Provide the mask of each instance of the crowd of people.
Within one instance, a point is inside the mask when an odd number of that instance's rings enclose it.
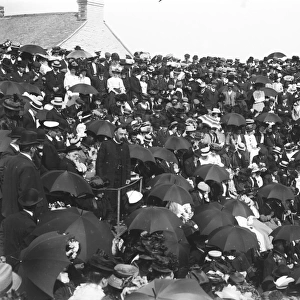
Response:
[[[148,283],[155,279],[194,278],[212,299],[266,299],[293,299],[300,296],[300,235],[293,240],[273,239],[270,235],[275,229],[285,225],[299,225],[300,207],[300,60],[298,56],[288,58],[276,52],[261,60],[251,57],[245,62],[217,57],[202,57],[186,55],[181,60],[171,54],[151,56],[143,51],[121,60],[117,53],[97,53],[90,55],[79,46],[71,51],[57,47],[48,50],[48,54],[21,52],[19,47],[7,40],[0,48],[0,128],[3,133],[0,145],[0,192],[1,204],[0,255],[3,274],[16,274],[21,252],[35,239],[31,234],[39,222],[39,217],[50,209],[74,206],[91,211],[101,220],[106,221],[113,230],[125,227],[128,215],[143,207],[166,207],[182,220],[185,237],[190,247],[184,259],[175,255],[165,255],[164,232],[117,232],[112,247],[113,256],[98,250],[86,263],[71,259],[70,266],[61,272],[54,287],[54,299],[82,299],[90,292],[90,299],[120,299]],[[216,203],[224,204],[230,198],[246,204],[252,211],[251,216],[235,215],[237,224],[250,230],[255,234],[259,247],[246,252],[221,250],[207,243],[207,236],[202,234],[194,216],[206,206]],[[41,177],[53,169],[77,173],[90,184],[95,194],[84,199],[71,195],[52,193],[46,189]],[[184,205],[151,197],[154,178],[166,173],[188,180],[192,202]],[[155,161],[132,158],[131,145],[138,145],[151,151],[163,147],[171,137],[179,138],[173,147],[168,147],[176,159],[155,157]],[[197,170],[203,165],[216,165],[229,172],[226,180],[205,180],[197,175]],[[265,197],[258,192],[261,188],[276,182],[291,191],[292,197]],[[126,188],[121,190],[121,213],[119,212],[117,190],[131,184],[137,178],[142,178],[141,190],[130,197]],[[0,291],[2,299],[26,299],[26,294],[8,293],[14,285]],[[12,88],[23,87],[22,91],[8,91],[9,84],[18,83]],[[115,273],[120,265],[125,266],[125,274]],[[83,83],[82,90],[75,91],[73,87]]]

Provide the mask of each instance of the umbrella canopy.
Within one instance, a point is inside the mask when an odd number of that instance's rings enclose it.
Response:
[[[156,279],[129,295],[124,299],[129,300],[147,300],[151,299],[160,300],[180,300],[184,299],[189,300],[212,300],[212,298],[208,295],[205,292],[200,286],[196,280],[192,279],[177,279],[173,280],[169,279]]]
[[[246,121],[244,117],[241,115],[237,113],[229,113],[225,115],[221,118],[221,123],[228,125],[240,126],[245,125],[246,125]]]
[[[175,230],[183,225],[183,223],[173,212],[166,208],[160,207],[145,207],[139,209],[135,211],[129,215],[125,222],[129,230],[137,229],[145,231],[152,233],[158,231],[168,231],[175,232]]]
[[[275,52],[270,54],[269,53],[268,58],[282,58],[286,56],[284,53],[280,52]]]
[[[8,135],[12,131],[8,130],[0,130],[0,153],[6,150],[12,140]]]
[[[43,121],[47,119],[47,113],[50,111],[46,109],[41,109],[43,110],[39,110],[36,115],[36,118],[41,121]]]
[[[200,212],[194,215],[192,219],[198,225],[199,229],[201,235],[208,235],[214,230],[223,226],[230,225],[239,225],[233,215],[226,211],[218,209],[219,208],[210,208],[212,209],[207,209]]]
[[[261,114],[255,119],[261,122],[268,123],[275,123],[280,122],[281,124],[282,120],[277,114],[270,112],[266,112]]]
[[[246,228],[235,225],[228,225],[218,228],[211,232],[208,238],[208,244],[215,246],[219,248],[223,251],[238,250],[236,251],[246,252],[250,249],[254,248],[258,248],[258,242],[255,234]]]
[[[170,136],[166,141],[164,147],[171,150],[182,150],[186,149],[187,150],[191,148],[191,145],[185,138],[181,137],[174,136]]]
[[[107,254],[111,254],[111,250],[113,235],[108,225],[104,222],[99,221],[95,215],[91,212],[86,211],[73,207],[65,209],[50,211],[42,215],[38,224],[33,233],[35,235],[39,235],[51,231],[57,231],[61,233],[67,233],[74,237],[80,244],[80,252],[78,256],[82,260],[86,261],[96,252],[98,248],[104,250]]]
[[[152,187],[153,187],[156,185],[168,183],[173,184],[175,184],[184,188],[187,190],[191,190],[193,188],[189,182],[183,177],[182,176],[170,173],[164,173],[154,177],[154,178],[149,181],[148,185]]]
[[[54,284],[60,272],[62,272],[64,268],[70,264],[70,260],[66,257],[66,246],[67,240],[71,237],[68,235],[62,235],[55,232],[48,232],[38,237],[25,249],[21,253],[21,261],[18,273],[22,278],[22,283],[20,289],[23,293],[24,290],[27,294],[28,299],[39,300],[53,298],[53,290]]]
[[[273,82],[266,76],[261,75],[257,75],[255,78],[255,83],[260,83],[264,84],[271,83]]]
[[[149,161],[150,161],[155,163],[155,159],[153,155],[150,150],[139,145],[132,144],[134,145],[129,145],[130,156],[131,158],[135,158],[140,160],[144,162]]]
[[[161,147],[153,147],[149,149],[152,153],[155,158],[158,158],[164,160],[168,162],[172,162],[178,164],[178,160],[174,153],[171,151],[165,148]]]
[[[102,135],[111,138],[114,136],[114,132],[116,127],[115,125],[107,121],[103,120],[94,120],[92,121],[87,123],[86,125],[88,130],[92,132],[97,135]]]
[[[59,170],[55,170],[45,173],[41,178],[44,186],[49,192],[53,192],[57,191],[66,192],[76,197],[84,195],[94,195],[91,187],[85,179],[81,176],[75,173],[67,171]]]
[[[212,180],[217,182],[221,182],[225,180],[229,180],[229,174],[225,168],[214,164],[205,164],[207,165],[198,166],[195,171],[194,174],[194,176],[198,176],[202,178],[204,180],[202,181]]]
[[[41,93],[40,89],[36,86],[32,84],[30,84],[26,82],[21,82],[20,84],[23,88],[24,86],[25,92],[28,92],[30,94],[34,94],[41,95]]]
[[[12,95],[16,94],[21,95],[26,91],[24,87],[19,83],[11,81],[1,81],[0,84],[0,93],[2,93],[5,95]]]
[[[82,50],[75,50],[71,52],[67,55],[68,60],[69,58],[73,58],[76,59],[81,58],[90,58],[94,56],[86,51]]]
[[[237,199],[232,199],[228,200],[224,200],[226,201],[224,203],[223,201],[224,211],[226,211],[234,216],[241,216],[246,218],[253,214],[253,213],[247,204]]]
[[[86,95],[93,94],[98,94],[98,91],[92,86],[88,84],[80,83],[81,84],[76,84],[71,87],[69,89],[71,92],[78,93]]]
[[[200,205],[195,208],[195,212],[194,214],[196,215],[201,212],[204,211],[212,209],[216,209],[221,210],[223,209],[223,205],[222,205],[218,202],[210,202],[203,205]]]
[[[149,197],[153,196],[158,198],[162,200],[163,201],[170,201],[178,203],[181,205],[189,203],[193,203],[192,197],[191,196],[189,192],[185,189],[175,184],[171,184],[165,183],[167,184],[162,184],[156,185],[152,188],[148,196]]]
[[[259,90],[264,91],[265,95],[265,96],[272,97],[276,97],[278,94],[278,92],[272,88],[268,87],[263,87]]]
[[[279,183],[270,183],[272,184],[265,185],[258,189],[257,193],[263,197],[269,199],[271,198],[280,200],[283,202],[287,200],[294,199],[295,197],[293,192],[292,189],[286,186]]]
[[[43,55],[47,56],[48,54],[45,49],[44,50],[41,46],[30,44],[26,45],[25,45],[19,48],[20,53],[21,52],[25,52],[30,53],[34,55],[42,54]]]
[[[300,226],[298,225],[282,225],[273,230],[270,235],[274,237],[274,240],[279,240],[279,239],[288,241],[289,242],[295,241],[300,239]]]

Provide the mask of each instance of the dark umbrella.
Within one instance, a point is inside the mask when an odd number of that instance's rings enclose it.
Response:
[[[210,202],[208,203],[203,204],[205,205],[200,205],[195,208],[195,215],[203,211],[209,210],[212,209],[216,209],[221,210],[223,209],[223,205],[222,205],[218,202]]]
[[[149,161],[150,161],[155,163],[155,159],[153,155],[150,150],[139,145],[132,144],[134,145],[129,145],[130,156],[131,158],[135,158],[140,160],[144,162]]]
[[[265,185],[258,189],[257,193],[263,197],[270,199],[270,198],[275,199],[281,200],[282,204],[283,203],[287,200],[294,199],[295,197],[293,192],[291,188],[286,186],[279,183],[270,183],[272,184]]]
[[[191,148],[191,144],[185,139],[186,138],[174,136],[170,136],[166,141],[164,147],[168,149],[175,150],[182,150],[186,149],[187,150]]]
[[[5,95],[12,95],[16,94],[21,95],[25,92],[25,88],[19,83],[11,81],[1,81],[0,84],[0,93],[2,93]]]
[[[125,221],[129,231],[130,230],[137,229],[145,231],[152,233],[158,231],[168,231],[175,232],[175,230],[183,225],[183,223],[173,212],[166,208],[160,207],[145,207],[137,210],[130,214]]]
[[[68,60],[69,58],[73,58],[76,59],[81,58],[90,58],[94,56],[92,55],[86,51],[82,50],[75,50],[71,52],[67,55]]]
[[[19,274],[22,278],[22,283],[20,289],[21,292],[25,291],[27,295],[28,299],[37,300],[48,299],[53,298],[53,290],[54,284],[60,272],[61,272],[70,264],[70,260],[66,257],[66,246],[67,240],[71,237],[68,235],[62,235],[55,232],[48,232],[38,237],[25,249],[21,253],[21,260],[20,267],[18,271]]]
[[[229,113],[225,115],[221,118],[221,123],[228,125],[240,126],[245,125],[246,125],[246,121],[244,117],[241,115],[237,113]]]
[[[152,153],[155,158],[158,158],[164,160],[168,162],[172,162],[178,164],[178,160],[174,153],[171,151],[165,148],[161,147],[153,147],[149,149]]]
[[[111,250],[113,235],[107,223],[98,220],[98,218],[91,212],[86,211],[73,207],[65,209],[51,211],[42,215],[38,224],[32,235],[39,235],[51,231],[57,231],[61,233],[67,233],[75,237],[75,238],[80,244],[80,252],[78,256],[82,260],[86,261],[96,252],[98,248],[104,250],[109,255],[111,254]]]
[[[191,196],[189,192],[185,189],[175,184],[170,184],[166,183],[168,184],[163,184],[155,185],[151,190],[148,196],[149,197],[153,196],[158,198],[162,200],[163,201],[170,201],[178,203],[182,205],[185,204],[189,203],[193,203],[193,201]]]
[[[25,52],[30,53],[34,55],[42,54],[43,55],[47,56],[48,54],[41,46],[30,44],[26,45],[25,45],[19,48],[20,53],[21,52]]]
[[[149,283],[126,297],[126,300],[147,300],[151,299],[160,300],[181,300],[185,299],[188,300],[212,300],[212,298],[208,295],[205,292],[200,286],[196,280],[192,279],[174,279],[176,280],[168,279],[155,279]]]
[[[30,94],[34,94],[41,95],[41,93],[40,89],[36,86],[35,85],[24,82],[21,82],[20,84],[25,90],[25,92],[28,92]]]
[[[265,95],[269,97],[276,97],[278,94],[278,92],[272,88],[268,87],[263,87],[259,90],[264,91]]]
[[[8,130],[0,130],[0,153],[6,150],[12,140],[8,135],[12,131]]]
[[[238,250],[236,251],[246,252],[250,249],[254,248],[258,248],[258,242],[255,234],[246,228],[235,225],[228,225],[218,228],[211,232],[208,238],[208,244],[215,246],[219,248],[223,251]]]
[[[286,56],[284,53],[280,52],[275,52],[270,54],[269,53],[268,58],[282,58]]]
[[[49,111],[50,110],[44,109],[40,110],[39,110],[36,115],[36,118],[41,121],[43,121],[47,119],[47,115]]]
[[[199,229],[201,235],[208,235],[214,230],[223,226],[230,225],[238,225],[236,220],[233,215],[226,211],[218,209],[219,208],[210,208],[212,209],[207,209],[200,212],[194,215],[192,219],[198,225]]]
[[[223,202],[224,210],[228,212],[234,216],[241,216],[246,218],[253,214],[252,210],[251,210],[247,204],[237,199],[232,199],[228,200],[225,200],[225,202]]]
[[[102,135],[111,138],[114,136],[114,132],[116,127],[115,125],[107,121],[103,120],[94,120],[92,121],[87,123],[86,125],[87,129],[97,135]]]
[[[289,242],[295,241],[300,239],[300,226],[298,225],[282,225],[273,230],[270,234],[270,235],[274,237],[274,240],[285,240]]]
[[[280,122],[281,124],[282,120],[277,114],[270,112],[266,112],[261,114],[255,119],[261,122],[268,123],[273,123]]]
[[[264,84],[271,83],[273,82],[266,76],[261,75],[257,75],[255,78],[255,83],[260,83]]]
[[[202,178],[204,180],[202,181],[212,180],[217,182],[221,182],[225,180],[229,180],[229,174],[227,170],[223,167],[213,164],[205,164],[207,165],[198,166],[195,171],[194,174],[194,176],[198,176]]]
[[[84,195],[94,195],[91,187],[85,179],[81,176],[75,173],[67,171],[61,170],[54,170],[46,173],[41,177],[44,187],[46,187],[49,192],[53,192],[57,191],[66,192],[76,197]]]
[[[175,184],[184,188],[187,190],[191,190],[193,188],[189,182],[183,177],[182,176],[170,173],[164,173],[154,177],[154,178],[150,180],[148,184],[149,186],[153,187],[156,185],[166,183]]]
[[[93,95],[98,94],[98,91],[92,86],[88,84],[79,83],[81,84],[76,84],[69,88],[70,91],[76,93],[85,94],[83,95],[95,94]]]

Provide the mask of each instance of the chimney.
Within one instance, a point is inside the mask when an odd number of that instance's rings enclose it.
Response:
[[[82,21],[87,19],[87,0],[77,0],[78,6],[78,20]]]
[[[0,18],[4,18],[4,6],[0,6]]]

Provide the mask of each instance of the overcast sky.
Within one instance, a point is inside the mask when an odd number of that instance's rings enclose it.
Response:
[[[279,51],[285,53],[289,58],[293,55],[299,55],[300,47],[298,16],[300,5],[300,0],[167,0],[118,0],[105,0],[105,17],[107,23],[123,42],[132,52],[139,51],[149,51],[151,55],[171,53],[181,58],[185,53],[196,54],[200,56],[220,56],[228,58],[239,58],[245,61],[250,55],[260,59],[272,52]],[[77,11],[77,0],[0,0],[0,4],[5,6],[6,15],[13,14],[62,11]]]

